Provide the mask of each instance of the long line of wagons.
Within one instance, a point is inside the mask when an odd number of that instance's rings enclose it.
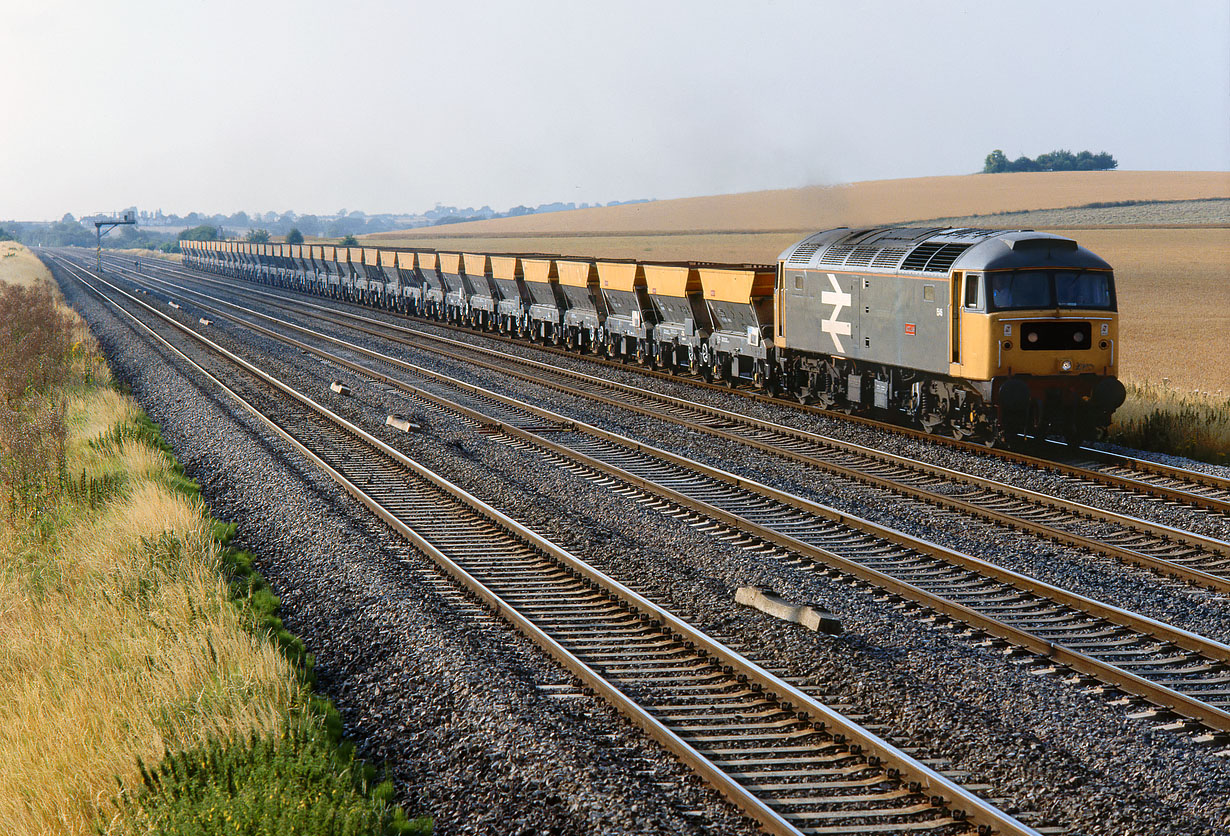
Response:
[[[1068,238],[1025,230],[928,228],[840,228],[811,235],[787,249],[773,265],[576,258],[551,255],[301,244],[263,244],[231,241],[181,242],[185,265],[255,282],[502,333],[738,385],[747,385],[838,408],[898,412],[930,431],[991,440],[1017,433],[1059,433],[1075,441],[1105,427],[1125,396],[1116,374],[1118,321],[1112,269],[1106,262]]]

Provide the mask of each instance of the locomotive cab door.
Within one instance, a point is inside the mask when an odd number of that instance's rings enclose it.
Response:
[[[958,374],[961,361],[961,286],[964,274],[960,272],[953,272],[951,282],[950,309],[951,335],[950,339],[952,374]]]
[[[988,355],[986,346],[979,344],[979,338],[985,336],[986,329],[985,304],[982,286],[982,274],[954,272],[951,284],[951,359],[950,374],[954,376],[972,376],[983,380],[985,363]]]

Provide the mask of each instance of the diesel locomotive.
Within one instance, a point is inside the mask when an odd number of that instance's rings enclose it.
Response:
[[[932,432],[993,441],[1019,434],[1059,434],[1073,441],[1091,436],[1107,425],[1126,394],[1116,375],[1118,326],[1114,279],[1110,265],[1069,238],[1026,230],[898,228],[832,229],[806,237],[783,252],[774,265],[588,259],[541,254],[493,254],[415,249],[182,241],[185,265],[230,276],[540,341],[726,383],[749,386],[842,410],[895,413]]]

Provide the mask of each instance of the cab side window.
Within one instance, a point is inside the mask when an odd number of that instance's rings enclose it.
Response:
[[[964,298],[964,307],[968,309],[981,309],[981,275],[968,275],[965,277]]]

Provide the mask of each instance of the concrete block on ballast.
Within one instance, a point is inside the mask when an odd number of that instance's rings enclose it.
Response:
[[[833,614],[810,605],[798,605],[790,603],[772,591],[766,591],[756,587],[742,587],[737,590],[735,598],[736,603],[755,608],[767,614],[785,621],[798,624],[813,631],[821,631],[832,634],[842,633],[841,621]]]
[[[405,416],[397,414],[390,414],[386,420],[386,425],[399,429],[405,432],[422,432],[423,428],[421,424],[411,420]]]
[[[339,380],[333,380],[330,387],[333,392],[343,396],[352,396],[351,388],[343,382]]]

